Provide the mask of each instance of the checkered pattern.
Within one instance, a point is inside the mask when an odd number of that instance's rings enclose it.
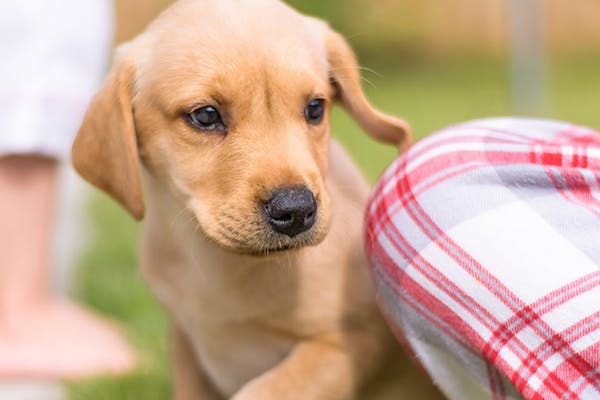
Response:
[[[600,134],[590,129],[556,121],[504,118],[475,121],[445,129],[422,140],[393,163],[377,184],[367,212],[367,248],[381,306],[397,336],[450,399],[600,399]]]

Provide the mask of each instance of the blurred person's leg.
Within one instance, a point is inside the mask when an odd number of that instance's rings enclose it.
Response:
[[[118,373],[127,371],[133,364],[133,356],[117,330],[108,323],[76,304],[56,296],[52,287],[52,262],[51,251],[57,175],[57,162],[49,158],[34,156],[0,156],[0,245],[0,377],[64,377],[69,378],[101,373]]]

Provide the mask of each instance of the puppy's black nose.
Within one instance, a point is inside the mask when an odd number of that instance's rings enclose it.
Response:
[[[282,188],[274,192],[270,200],[265,203],[265,208],[267,219],[271,226],[275,231],[286,235],[292,238],[308,230],[314,226],[316,220],[317,204],[312,192],[305,188]]]

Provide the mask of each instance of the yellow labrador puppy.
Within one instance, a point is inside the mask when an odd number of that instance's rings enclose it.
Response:
[[[277,0],[180,0],[160,16],[143,34],[119,49],[112,73],[90,106],[73,147],[73,164],[83,177],[112,196],[137,219],[145,218],[142,248],[142,268],[145,278],[172,318],[174,391],[177,399],[291,400],[342,400],[354,397],[361,386],[376,376],[393,343],[376,308],[374,292],[363,255],[362,234],[363,209],[370,189],[343,149],[330,139],[328,116],[331,105],[338,101],[372,136],[399,145],[409,140],[409,126],[403,121],[374,110],[361,91],[356,60],[345,40],[321,21],[301,15]],[[430,384],[404,359],[405,384],[400,385],[410,399],[417,393],[429,393]]]

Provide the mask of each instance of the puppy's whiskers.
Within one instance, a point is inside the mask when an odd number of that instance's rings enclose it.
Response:
[[[357,67],[341,67],[333,68],[332,67],[331,72],[347,71],[349,70],[358,71],[363,71],[371,73],[379,77],[382,77],[382,75],[374,70],[369,68],[360,66],[355,66]],[[360,75],[360,80],[364,82],[374,88],[378,87],[370,80],[361,74]]]
[[[362,66],[359,66],[358,68],[359,70],[371,73],[379,77],[383,77],[383,75],[375,70],[371,68]]]
[[[362,81],[369,85],[373,88],[374,88],[378,87],[371,81],[367,78],[363,76],[360,77],[361,81]]]

